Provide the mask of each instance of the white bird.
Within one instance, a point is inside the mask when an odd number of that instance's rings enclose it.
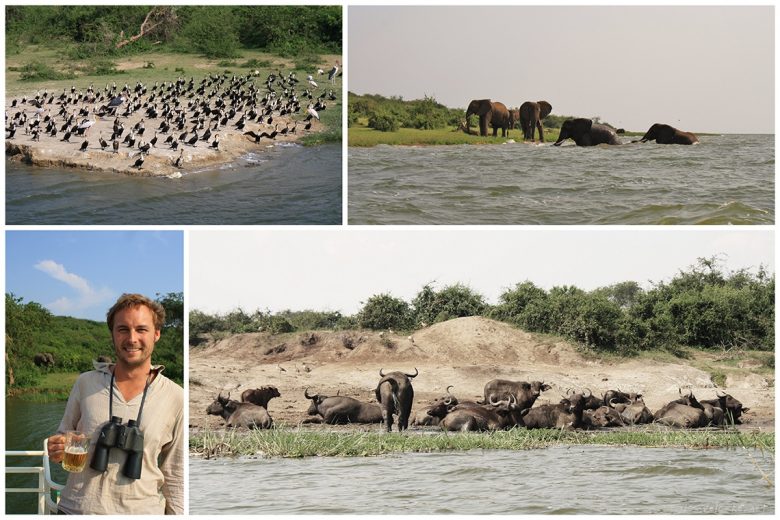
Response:
[[[317,71],[318,75],[320,75],[324,74],[324,70],[320,68]]]
[[[307,113],[312,117],[317,119],[318,120],[320,119],[318,114],[311,104],[309,104],[307,108]]]
[[[316,88],[318,86],[316,82],[310,79],[309,81],[308,79],[308,83],[312,86]]]

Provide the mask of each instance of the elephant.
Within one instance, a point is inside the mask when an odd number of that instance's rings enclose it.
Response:
[[[498,127],[502,129],[502,137],[506,137],[509,126],[509,112],[507,108],[503,103],[497,102],[492,102],[487,98],[482,100],[472,100],[469,105],[466,113],[467,129],[468,131],[468,119],[470,115],[475,114],[479,115],[480,129],[480,136],[487,136],[489,123],[493,128],[493,137],[497,136]]]
[[[569,138],[573,139],[578,146],[592,146],[600,144],[618,145],[622,144],[614,129],[606,125],[593,123],[592,120],[584,118],[567,119],[562,125],[559,137],[553,146],[560,146],[563,141]]]
[[[521,126],[524,136],[524,141],[529,139],[534,143],[534,138],[535,128],[539,131],[540,142],[544,142],[543,126],[541,120],[547,117],[551,112],[552,108],[551,104],[546,101],[539,101],[535,102],[527,101],[520,106],[520,116]]]
[[[665,124],[655,123],[650,128],[638,142],[645,142],[654,140],[659,144],[674,144],[691,145],[699,142],[697,136],[692,133],[679,130],[669,125]]]
[[[509,130],[515,129],[516,125],[521,121],[519,108],[509,110]],[[508,132],[507,135],[508,137]]]
[[[36,353],[33,358],[34,364],[39,367],[53,367],[55,364],[54,356],[50,353]]]

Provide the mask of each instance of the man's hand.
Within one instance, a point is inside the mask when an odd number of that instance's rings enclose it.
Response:
[[[48,453],[49,457],[52,462],[59,463],[63,460],[64,456],[65,440],[65,436],[61,434],[56,434],[48,437]]]

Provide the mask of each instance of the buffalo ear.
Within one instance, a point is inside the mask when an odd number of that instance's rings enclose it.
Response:
[[[539,101],[537,102],[540,108],[540,119],[543,119],[547,117],[551,112],[552,108],[551,104],[546,101]]]

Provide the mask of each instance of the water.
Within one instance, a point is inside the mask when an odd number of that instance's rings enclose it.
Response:
[[[413,147],[382,146],[349,149],[349,223],[354,224],[763,224],[774,224],[774,135],[725,135],[701,137],[701,144],[692,146],[637,144],[620,147],[600,146],[589,148],[570,146],[514,144]]]
[[[29,166],[6,160],[6,224],[130,225],[188,225],[315,224],[342,224],[342,153],[340,144],[308,147],[285,145],[247,156],[217,170],[185,171],[181,178],[164,178],[134,177],[120,174],[69,169],[46,169]]]
[[[760,469],[774,482],[774,458],[770,455],[748,450],[699,450],[617,447],[578,446],[522,451],[476,451],[426,454],[419,453],[365,458],[243,459],[190,460],[190,513],[199,514],[517,514],[774,514],[774,489],[763,480]]]
[[[43,450],[43,439],[55,433],[64,413],[66,402],[36,403],[7,398],[5,429],[7,451],[38,450]],[[6,494],[6,514],[33,514],[37,513],[36,494]],[[6,487],[37,487],[37,475],[8,475],[6,481]],[[6,466],[41,466],[41,457],[6,457]],[[64,483],[67,479],[67,474],[58,464],[54,464],[51,469],[54,480],[59,483]]]

